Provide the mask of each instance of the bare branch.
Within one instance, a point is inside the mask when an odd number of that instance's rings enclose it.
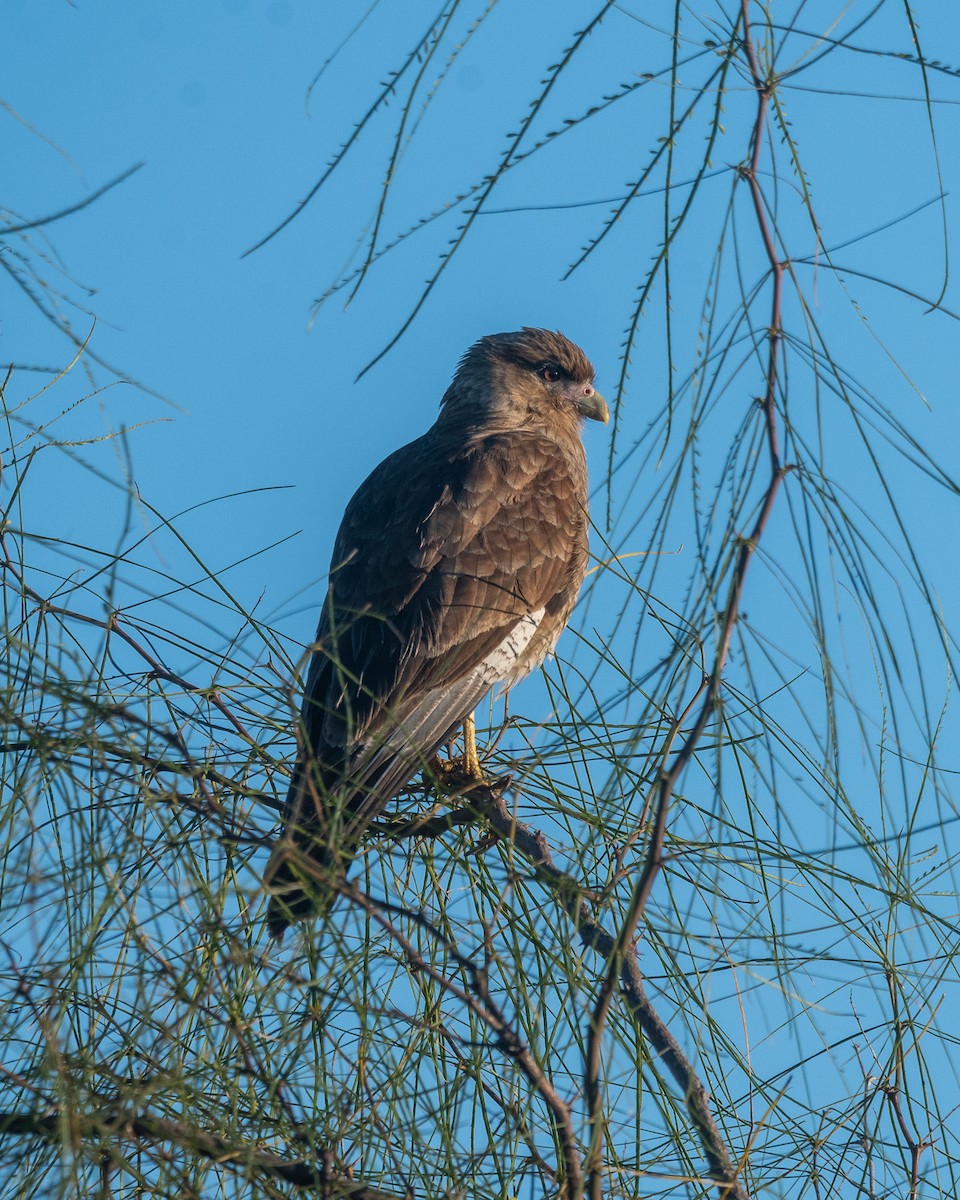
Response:
[[[215,1161],[219,1165],[252,1177],[274,1178],[315,1192],[326,1200],[405,1200],[397,1195],[362,1183],[333,1166],[331,1156],[322,1154],[317,1162],[298,1155],[287,1157],[254,1145],[238,1145],[217,1134],[183,1122],[147,1113],[132,1113],[105,1103],[102,1108],[92,1112],[64,1111],[54,1107],[41,1113],[23,1112],[0,1113],[0,1137],[35,1137],[60,1145],[66,1129],[74,1133],[91,1156],[99,1157],[103,1139],[120,1139],[140,1143],[172,1143],[187,1151]]]

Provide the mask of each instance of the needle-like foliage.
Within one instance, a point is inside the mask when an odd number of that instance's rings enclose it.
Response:
[[[916,276],[889,272],[885,255],[919,220],[946,227],[938,135],[941,107],[958,102],[958,71],[931,58],[910,3],[762,5],[751,0],[658,7],[598,1],[562,39],[492,161],[446,196],[421,188],[412,219],[403,170],[464,63],[493,54],[502,6],[450,0],[421,28],[296,208],[264,239],[296,237],[366,137],[383,134],[382,178],[356,258],[321,298],[364,295],[396,256],[428,250],[370,365],[426,321],[430,298],[455,287],[460,261],[492,226],[557,208],[552,184],[599,144],[622,171],[618,192],[582,205],[582,247],[551,241],[553,276],[581,282],[623,336],[610,393],[616,426],[593,506],[595,568],[545,684],[480,721],[491,785],[452,797],[426,779],[371,834],[330,915],[270,943],[260,880],[289,776],[303,648],[258,614],[179,515],[149,506],[128,477],[96,477],[121,526],[105,546],[37,526],[30,513],[35,479],[92,477],[82,440],[64,434],[102,373],[64,291],[46,290],[40,223],[9,217],[0,266],[71,344],[68,365],[27,402],[5,401],[0,562],[5,644],[0,758],[0,1187],[4,1196],[510,1197],[951,1198],[960,1193],[958,987],[956,604],[948,574],[959,493],[950,458],[925,444],[923,395],[912,381],[917,335],[956,340],[945,249]],[[829,198],[844,152],[803,138],[805,103],[834,104],[839,128],[848,92],[888,107],[908,89],[930,157],[932,188],[883,220],[837,220]],[[611,255],[633,263],[629,291],[596,295]],[[384,14],[374,4],[349,36],[362,37]]]

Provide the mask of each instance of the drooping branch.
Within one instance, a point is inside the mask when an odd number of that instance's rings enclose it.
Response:
[[[776,397],[781,339],[783,264],[768,221],[758,171],[768,108],[773,82],[762,74],[754,45],[748,0],[741,0],[740,15],[743,50],[750,77],[757,96],[757,111],[751,135],[747,164],[740,171],[748,186],[773,284],[768,328],[764,394],[761,401],[770,467],[769,478],[752,531],[741,539],[730,582],[712,666],[701,684],[702,698],[697,715],[669,765],[665,765],[655,786],[657,802],[647,855],[608,962],[592,1018],[588,1037],[585,1085],[593,1131],[588,1192],[592,1200],[602,1200],[603,1156],[602,1096],[599,1084],[600,1066],[600,1045],[616,990],[653,887],[662,867],[669,806],[681,775],[694,756],[719,700],[723,674],[740,611],[747,572],[768,525],[785,472],[780,455]]]

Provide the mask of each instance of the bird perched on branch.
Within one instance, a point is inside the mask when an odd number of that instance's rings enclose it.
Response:
[[[391,455],[372,472],[347,506],[333,552],[327,593],[311,658],[300,718],[298,756],[288,796],[285,829],[266,870],[269,931],[279,936],[289,924],[328,909],[368,826],[471,716],[482,697],[495,683],[509,687],[542,663],[552,650],[572,610],[587,567],[587,471],[580,429],[583,418],[608,421],[608,407],[593,385],[594,369],[582,351],[559,332],[529,328],[483,337],[466,352],[441,403],[439,417],[426,434]]]

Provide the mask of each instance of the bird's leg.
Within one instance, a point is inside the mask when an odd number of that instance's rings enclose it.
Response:
[[[481,781],[485,779],[478,753],[476,743],[475,717],[473,711],[465,719],[463,725],[464,752],[463,759],[463,768],[466,775],[472,780]]]
[[[462,725],[463,747],[463,754],[444,758],[436,755],[431,762],[429,769],[433,781],[438,784],[443,791],[455,792],[479,783],[490,783],[483,771],[476,745],[475,720],[472,711],[464,720]]]

